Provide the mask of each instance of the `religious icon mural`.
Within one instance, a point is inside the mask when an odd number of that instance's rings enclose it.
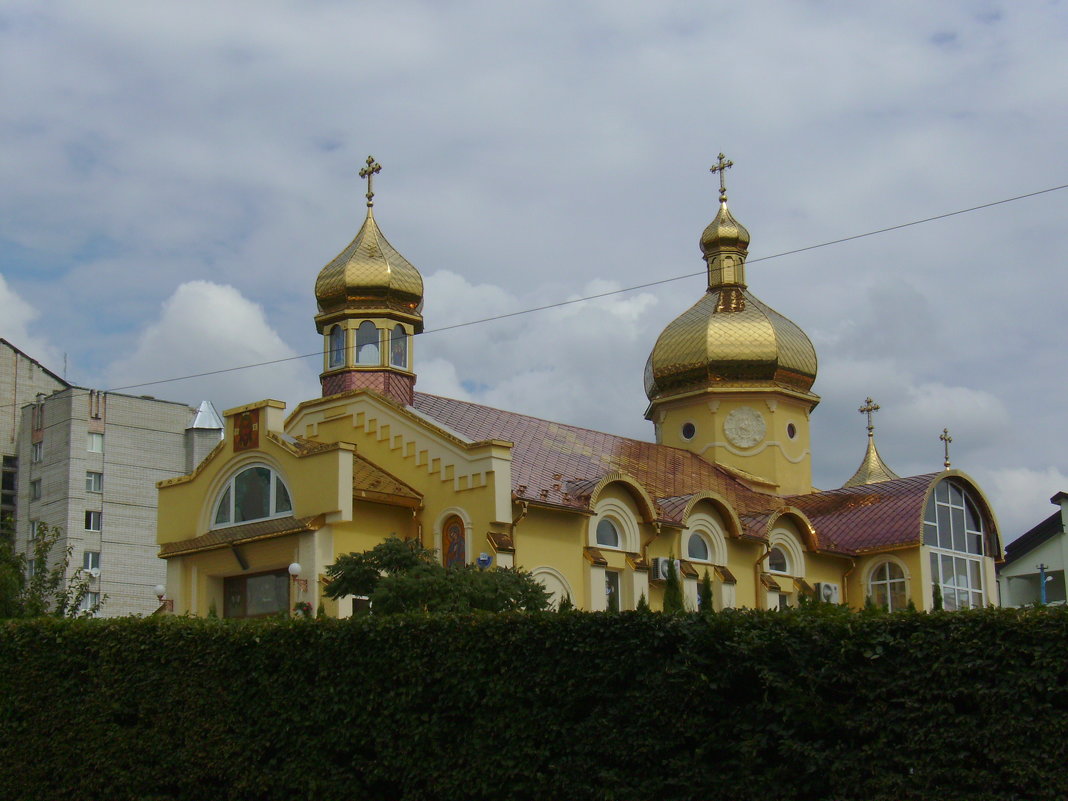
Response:
[[[462,566],[466,564],[466,554],[465,531],[463,522],[458,516],[452,516],[446,520],[442,533],[442,551],[443,563],[446,567],[457,566]]]
[[[233,448],[235,452],[245,450],[257,448],[259,444],[258,439],[259,419],[260,409],[254,409],[240,414],[235,421]]]

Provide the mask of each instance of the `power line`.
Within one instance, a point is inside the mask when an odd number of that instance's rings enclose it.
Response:
[[[1066,189],[1068,183],[1048,188],[878,229],[858,234],[822,242],[747,260],[748,265],[896,231],[910,227],[933,222]],[[482,324],[567,306],[662,285],[702,275],[706,272],[703,270],[599,293],[450,325],[423,331],[421,336]],[[322,350],[316,352],[164,379],[111,388],[106,392],[116,392],[273,365],[322,355]],[[0,408],[10,408],[13,404],[8,404]]]

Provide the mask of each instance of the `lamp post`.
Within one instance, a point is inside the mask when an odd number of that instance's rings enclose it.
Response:
[[[169,612],[173,612],[174,607],[174,603],[173,599],[166,599],[165,597],[166,589],[164,585],[159,584],[154,587],[154,591],[160,604]]]
[[[299,577],[302,571],[302,566],[297,562],[292,562],[288,568],[288,572],[291,577],[294,584],[297,585],[302,593],[306,593],[308,588],[308,579]]]

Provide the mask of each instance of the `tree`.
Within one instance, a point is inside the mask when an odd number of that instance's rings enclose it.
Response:
[[[24,555],[14,550],[14,533],[8,525],[0,535],[0,617],[7,618],[52,616],[57,617],[91,617],[99,610],[106,596],[87,606],[82,603],[88,596],[92,579],[79,566],[68,579],[67,575],[74,546],[67,546],[60,558],[53,558],[53,550],[62,536],[60,527],[39,527],[33,543],[32,575],[28,569],[30,563]]]
[[[481,569],[472,565],[446,568],[436,562],[434,550],[425,548],[417,540],[402,540],[393,535],[370,550],[342,556],[326,570],[328,580],[323,591],[328,597],[337,598],[346,595],[366,596],[370,599],[372,612],[378,614],[390,614],[407,612],[534,611],[547,609],[549,602],[548,592],[530,573],[514,568]]]
[[[686,611],[681,582],[678,575],[673,554],[668,561],[668,575],[665,584],[663,607],[663,613],[678,613]]]
[[[698,588],[698,607],[701,612],[706,614],[714,612],[712,584],[708,570],[706,568]]]

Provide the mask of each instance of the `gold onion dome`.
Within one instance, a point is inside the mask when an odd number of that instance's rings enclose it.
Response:
[[[715,218],[702,234],[700,246],[708,266],[708,291],[697,303],[669,324],[660,335],[648,359],[645,372],[645,389],[650,401],[716,386],[769,384],[808,393],[817,374],[817,357],[812,343],[797,325],[760,301],[746,289],[744,267],[750,237],[748,231],[733,217],[727,206],[725,189],[721,183],[720,208]]]
[[[367,215],[359,231],[350,244],[320,271],[315,284],[315,293],[321,317],[349,309],[400,313],[415,322],[417,334],[422,328],[423,280],[418,270],[391,245],[382,233],[373,215],[373,193],[369,181]],[[381,168],[371,170],[373,159],[368,158],[368,169],[360,171],[366,178]]]

